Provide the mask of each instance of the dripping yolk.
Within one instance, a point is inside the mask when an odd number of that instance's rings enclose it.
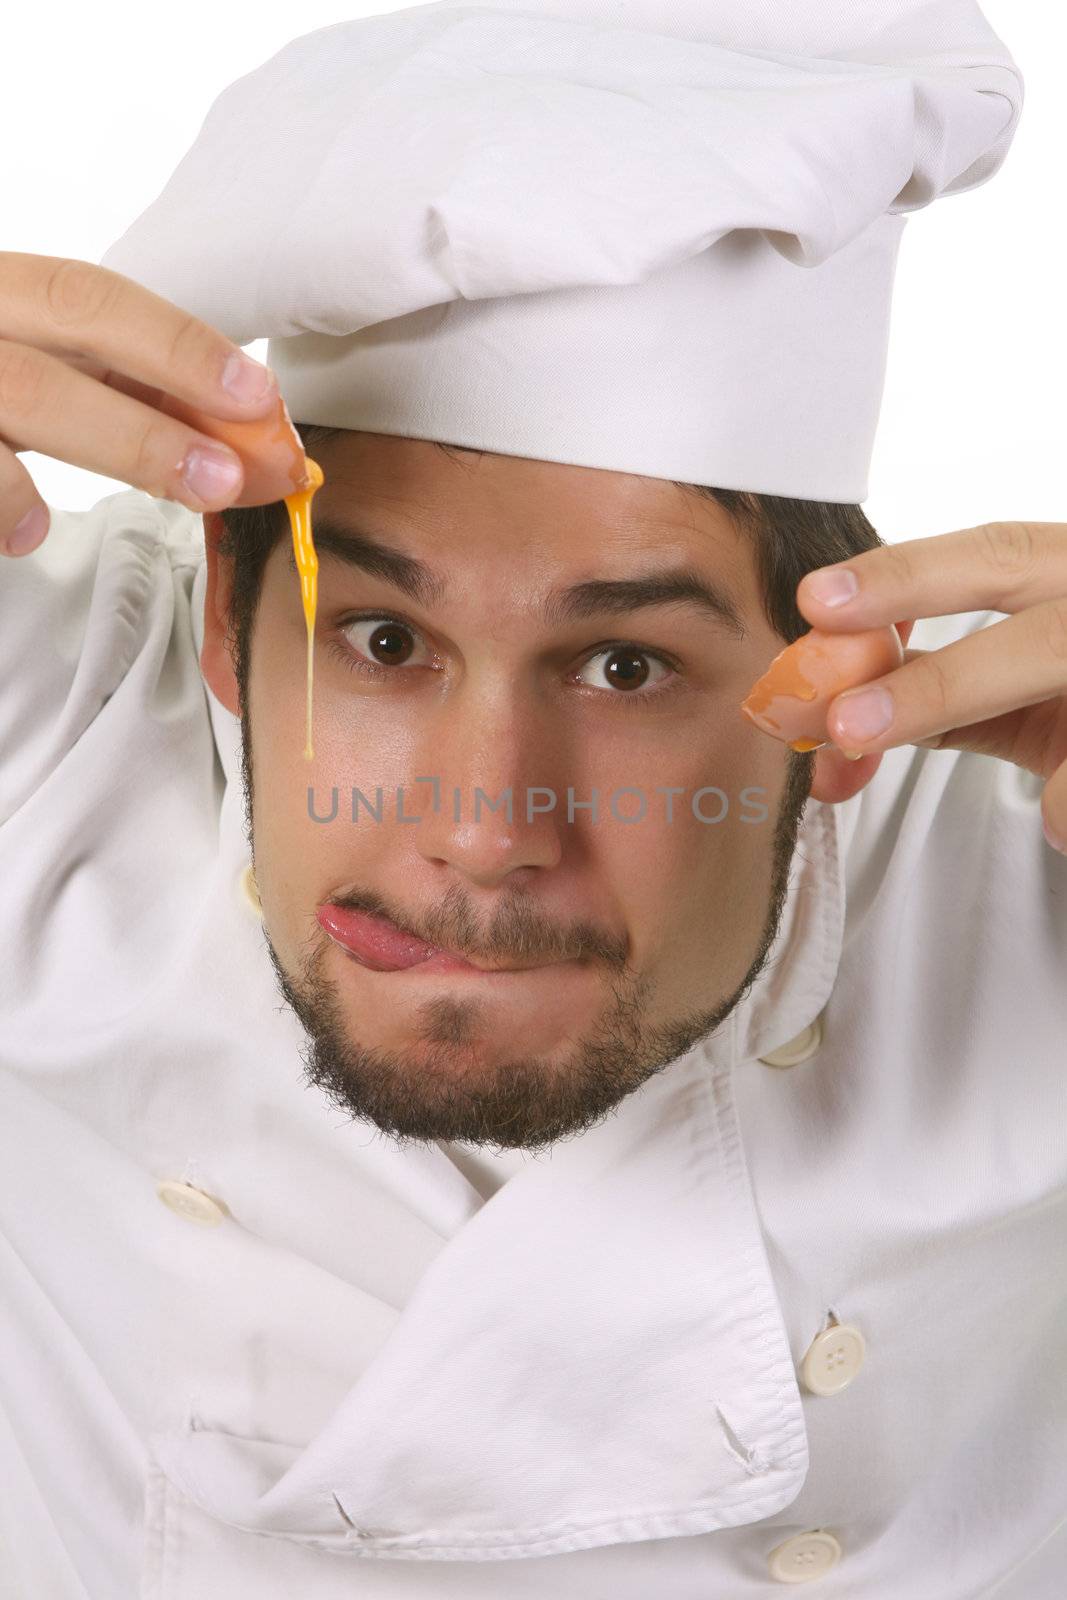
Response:
[[[314,494],[324,483],[323,472],[316,462],[305,456],[308,481],[307,486],[285,498],[291,526],[295,560],[300,577],[302,601],[307,631],[306,702],[306,731],[304,756],[307,761],[313,758],[312,734],[313,658],[314,629],[317,603],[317,583],[318,561],[313,544],[311,502]]]

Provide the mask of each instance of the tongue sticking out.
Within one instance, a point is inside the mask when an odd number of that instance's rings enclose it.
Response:
[[[388,919],[327,904],[319,907],[316,919],[328,933],[367,966],[379,970],[388,971],[408,968],[428,959],[437,953],[437,948],[397,929]]]

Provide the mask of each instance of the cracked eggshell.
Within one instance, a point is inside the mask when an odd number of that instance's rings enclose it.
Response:
[[[890,673],[903,663],[904,655],[899,633],[894,625],[848,633],[827,633],[813,628],[776,655],[768,669],[752,687],[739,709],[758,727],[798,751],[811,751],[830,743],[826,728],[826,715],[832,701],[839,693]]]
[[[227,421],[199,410],[169,395],[159,407],[198,430],[226,444],[240,456],[246,472],[241,496],[231,504],[241,507],[265,504],[281,499],[310,486],[303,447],[289,416],[284,400],[280,396],[273,410],[264,417],[251,421]]]

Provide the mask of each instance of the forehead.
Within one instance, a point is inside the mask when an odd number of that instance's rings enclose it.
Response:
[[[748,565],[748,546],[732,517],[717,503],[667,479],[496,453],[451,443],[343,430],[307,450],[322,465],[327,480],[313,503],[316,514],[341,519],[359,513],[378,513],[399,531],[406,526],[416,539],[421,531],[445,548],[473,550],[482,535],[516,555],[552,554],[553,559],[576,561],[605,552],[625,557],[640,552],[674,550],[690,559],[702,556],[712,564]]]

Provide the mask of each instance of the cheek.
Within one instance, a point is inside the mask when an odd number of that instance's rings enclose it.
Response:
[[[306,659],[296,630],[280,625],[270,635],[267,647],[254,652],[249,690],[254,784],[253,821],[257,874],[265,916],[277,948],[303,936],[293,919],[312,916],[317,897],[376,858],[389,843],[398,787],[404,790],[404,809],[410,814],[417,806],[421,786],[412,787],[410,773],[426,770],[406,728],[386,701],[351,694],[340,667],[320,645],[316,652],[313,710],[313,758],[305,758]],[[358,808],[358,825],[353,825],[353,788],[365,795]],[[381,811],[382,823],[374,823],[371,808]]]
[[[625,792],[629,786],[639,790],[644,797],[647,822],[630,826],[633,844],[640,849],[640,838],[664,826],[673,853],[706,852],[709,837],[732,841],[747,855],[758,854],[761,846],[752,839],[763,831],[756,819],[764,810],[775,815],[788,757],[781,744],[759,731],[730,706],[717,708],[713,701],[705,734],[691,717],[661,728],[642,729],[640,736],[613,740],[591,750],[583,772],[587,784],[595,783],[601,794],[601,815],[609,816],[608,795],[619,790],[616,808],[620,815],[637,816],[642,812],[639,797]],[[673,822],[667,824],[668,806],[673,808]]]
[[[628,909],[628,921],[646,956],[656,961],[669,952],[673,961],[690,959],[705,975],[744,956],[746,967],[755,930],[761,925],[770,890],[775,821],[781,792],[784,759],[781,745],[748,727],[733,736],[718,738],[697,749],[690,730],[640,758],[616,759],[602,765],[596,782],[599,793],[598,825],[588,830],[600,869],[610,875]]]
[[[328,818],[331,807],[332,764],[325,761],[326,730],[316,697],[313,721],[314,758],[309,762],[304,756],[305,736],[306,679],[296,652],[281,650],[275,636],[267,648],[254,653],[249,689],[253,776],[253,830],[258,882],[265,915],[274,943],[284,942],[291,906],[307,903],[309,880],[318,876],[313,867],[340,846],[341,832],[338,826],[314,821],[309,811]],[[316,659],[315,689],[320,678]]]

